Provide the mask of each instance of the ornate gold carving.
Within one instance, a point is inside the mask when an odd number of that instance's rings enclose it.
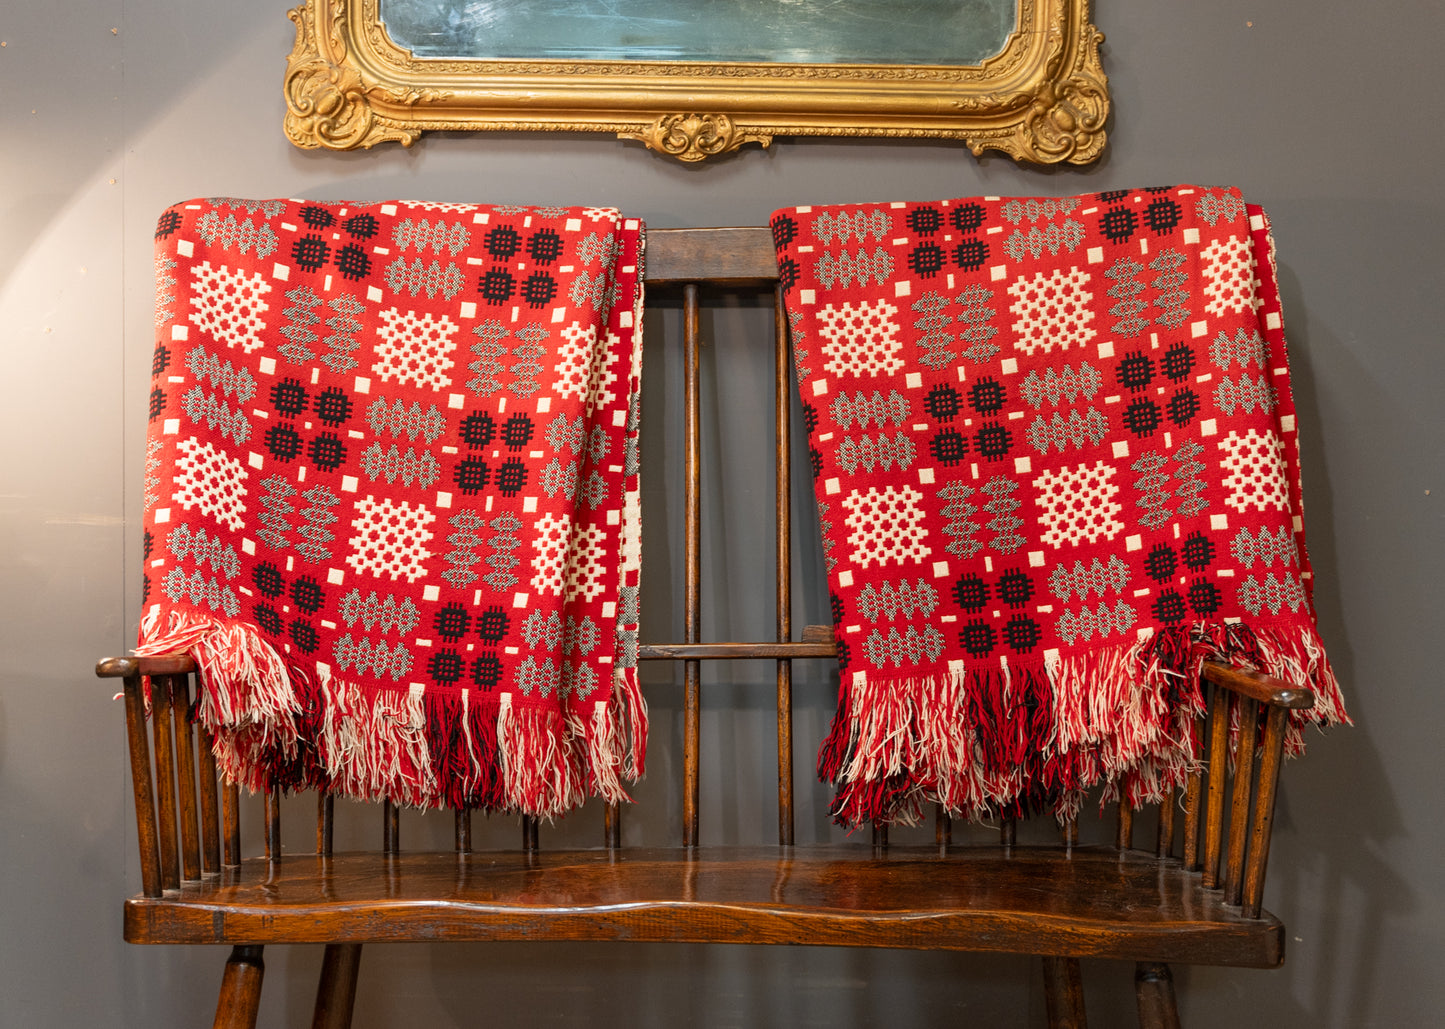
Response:
[[[1105,141],[1104,123],[1108,108],[1107,94],[1101,84],[1090,76],[1080,75],[1058,84],[1050,84],[1037,95],[1030,107],[1028,119],[1018,130],[1018,148],[1027,159],[1043,163],[1066,161],[1082,163],[1094,160],[1102,150]]]
[[[392,43],[379,16],[379,0],[310,0],[290,13],[298,32],[285,75],[286,133],[297,146],[348,149],[393,140],[409,146],[424,130],[531,130],[612,132],[691,163],[756,142],[766,147],[776,135],[913,137],[964,140],[976,155],[995,148],[1017,159],[1045,163],[1088,163],[1103,151],[1110,100],[1098,53],[1103,37],[1089,21],[1089,0],[1018,0],[1019,27],[1001,53],[975,67],[729,63],[454,60],[420,59]],[[691,110],[677,113],[677,98],[685,91]]]
[[[296,40],[288,60],[284,89],[288,107],[284,128],[290,141],[303,148],[325,147],[340,150],[368,147],[391,139],[409,147],[420,135],[419,129],[394,126],[374,115],[367,95],[379,90],[366,85],[358,68],[346,62],[347,49],[340,30],[346,5],[342,0],[332,0],[324,45],[318,32],[315,3],[287,12],[296,25]],[[379,95],[405,103],[408,94],[382,88]],[[411,105],[424,98],[419,94],[436,90],[412,90]]]
[[[632,138],[641,140],[650,148],[688,162],[695,162],[732,151],[748,142],[758,142],[766,148],[771,142],[771,135],[740,130],[731,118],[723,114],[674,113],[661,115],[644,131],[623,131],[618,133],[619,138]]]

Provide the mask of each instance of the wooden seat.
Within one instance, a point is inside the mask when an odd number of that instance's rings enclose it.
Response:
[[[701,480],[699,310],[709,291],[774,291],[776,273],[769,233],[760,229],[655,230],[649,235],[648,278],[651,290],[682,290],[681,346],[685,384],[684,640],[643,646],[641,658],[684,662],[683,818],[677,847],[662,849],[623,848],[618,810],[608,809],[597,849],[556,851],[539,848],[537,822],[525,818],[517,850],[474,851],[469,812],[456,813],[455,847],[439,854],[403,851],[396,808],[382,804],[381,848],[368,853],[333,852],[333,798],[318,798],[315,854],[281,853],[279,792],[265,797],[262,839],[253,856],[244,856],[235,786],[219,786],[206,732],[193,728],[194,666],[187,656],[105,659],[97,674],[123,679],[141,856],[142,892],[125,903],[125,938],[132,943],[230,944],[216,1020],[218,1026],[254,1026],[266,944],[326,943],[315,1026],[346,1026],[349,1022],[363,943],[470,940],[558,940],[831,945],[1024,953],[1042,956],[1050,1025],[1084,1025],[1078,958],[1092,956],[1135,960],[1141,1025],[1178,1025],[1168,962],[1270,968],[1284,960],[1284,926],[1260,907],[1287,712],[1313,704],[1311,692],[1248,672],[1208,665],[1207,763],[1176,803],[1162,804],[1148,847],[1135,847],[1135,811],[1119,805],[1114,846],[1080,846],[1075,825],[1065,825],[1056,846],[1020,845],[1016,823],[1005,818],[988,844],[956,842],[949,820],[940,816],[931,846],[890,846],[886,827],[853,844],[795,845],[793,826],[792,660],[833,656],[830,629],[792,630],[788,345],[784,318],[776,326],[776,633],[770,641],[704,642],[701,638]],[[703,847],[699,841],[701,662],[741,658],[776,660],[778,726],[777,847]],[[1262,745],[1226,756],[1232,725]],[[141,676],[152,677],[153,714],[147,731]]]
[[[567,940],[873,946],[1028,953],[1058,948],[1063,936],[1070,956],[1193,961],[1210,940],[1219,964],[1270,967],[1282,960],[1282,926],[1273,917],[1249,918],[1215,891],[1195,894],[1193,876],[1177,863],[1163,869],[1152,855],[1101,847],[1078,847],[1062,862],[1057,848],[889,847],[822,845],[807,848],[737,847],[417,854],[340,853],[328,858],[252,859],[157,898],[136,897],[126,905],[126,939],[150,943],[324,943],[339,938],[365,943],[419,940]]]

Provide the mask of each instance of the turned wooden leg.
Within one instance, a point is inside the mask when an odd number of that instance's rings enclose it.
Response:
[[[1080,965],[1077,958],[1043,956],[1044,981],[1047,1015],[1050,1029],[1083,1029],[1087,1027]]]
[[[316,1029],[350,1029],[362,944],[327,944],[317,991],[312,1027]]]
[[[1141,1029],[1181,1029],[1171,971],[1166,963],[1139,962],[1136,969],[1136,993]]]
[[[261,946],[235,946],[226,964],[213,1029],[254,1029],[259,1005],[264,969]]]

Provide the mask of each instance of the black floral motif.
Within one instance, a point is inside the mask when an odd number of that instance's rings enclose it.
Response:
[[[305,410],[309,402],[305,387],[294,378],[286,378],[275,384],[271,391],[271,400],[278,414],[292,418]]]
[[[428,662],[428,672],[433,680],[441,684],[448,685],[461,679],[465,668],[465,662],[456,652],[449,649],[442,649],[432,655]]]
[[[524,447],[531,441],[534,431],[534,427],[530,418],[523,414],[512,414],[503,425],[502,435],[503,441],[510,450],[518,450]]]
[[[1173,549],[1166,544],[1161,543],[1155,545],[1150,551],[1145,560],[1145,568],[1149,575],[1157,582],[1163,583],[1171,579],[1177,568],[1177,557]]]
[[[259,592],[270,598],[278,597],[284,592],[285,586],[284,580],[276,566],[270,562],[262,562],[253,569],[252,576],[253,583]]]
[[[346,279],[354,281],[364,279],[371,271],[371,259],[363,248],[355,244],[347,244],[338,252],[335,261],[336,267]]]
[[[315,578],[309,575],[305,575],[293,582],[290,593],[293,601],[301,610],[309,614],[318,611],[324,602],[324,592]]]
[[[975,444],[980,454],[989,459],[998,460],[1008,455],[1012,445],[1012,433],[999,422],[988,422],[976,433]]]
[[[936,275],[944,266],[945,254],[942,248],[932,243],[921,243],[915,247],[909,255],[908,260],[909,267],[920,276],[927,278]]]
[[[376,235],[379,227],[376,219],[372,214],[362,213],[350,217],[343,223],[346,230],[353,237],[364,240],[369,239]]]
[[[1134,353],[1124,357],[1118,364],[1117,375],[1119,383],[1132,391],[1137,392],[1147,387],[1153,379],[1154,371],[1153,363],[1149,357],[1142,353]]]
[[[967,452],[967,442],[963,434],[948,427],[936,433],[930,442],[929,447],[930,452],[935,459],[946,466],[953,466],[962,461]]]
[[[1180,222],[1182,215],[1182,209],[1175,201],[1165,198],[1159,198],[1150,202],[1145,209],[1144,218],[1150,229],[1157,235],[1163,235],[1173,230]]]
[[[1004,638],[1009,647],[1019,653],[1027,653],[1037,645],[1042,637],[1042,632],[1036,621],[1026,615],[1015,615],[1004,625],[1003,632]]]
[[[493,605],[484,610],[478,621],[478,634],[485,641],[493,643],[499,642],[505,637],[510,625],[510,620],[506,610],[499,606]]]
[[[997,642],[997,635],[992,627],[984,620],[976,619],[965,624],[959,632],[960,645],[973,657],[983,657],[992,652]]]
[[[1209,617],[1218,611],[1222,603],[1220,592],[1215,585],[1203,579],[1196,579],[1188,589],[1188,598],[1190,606],[1200,617]]]
[[[315,651],[318,645],[318,639],[316,631],[312,625],[304,619],[298,617],[290,624],[290,637],[293,644],[299,649],[308,654]]]
[[[462,605],[457,603],[450,603],[437,610],[433,617],[434,629],[441,638],[448,641],[455,641],[463,637],[470,627],[471,619],[470,615]]]
[[[522,297],[530,307],[542,307],[551,301],[557,293],[557,283],[551,275],[545,272],[537,271],[528,276],[522,286]]]
[[[1215,544],[1200,532],[1196,531],[1185,538],[1182,545],[1182,553],[1184,562],[1192,571],[1200,571],[1207,567],[1215,556]]]
[[[160,215],[154,235],[156,239],[166,238],[175,232],[182,223],[182,217],[178,211],[169,210]]]
[[[308,456],[315,465],[323,470],[332,471],[344,463],[347,453],[346,447],[334,433],[323,432],[312,440],[307,449]]]
[[[968,271],[975,271],[985,263],[989,254],[989,247],[983,240],[971,239],[963,242],[956,247],[954,257],[958,266]]]
[[[537,230],[530,238],[527,245],[528,252],[534,261],[540,264],[548,264],[558,259],[563,251],[563,245],[562,238],[555,230],[548,228]]]
[[[973,383],[968,390],[970,404],[976,412],[986,415],[997,414],[1002,408],[1006,400],[1006,389],[992,378],[986,376]]]
[[[454,469],[454,478],[457,485],[464,495],[472,496],[481,492],[488,482],[490,471],[486,463],[480,459],[468,458],[458,463]]]
[[[478,291],[486,301],[496,306],[510,300],[515,290],[515,279],[509,272],[500,268],[494,268],[483,275],[479,283]]]
[[[1177,591],[1170,589],[1162,592],[1155,601],[1152,607],[1155,617],[1166,624],[1180,621],[1186,616],[1186,609],[1184,600]]]
[[[283,626],[282,619],[271,605],[263,603],[255,603],[253,607],[253,618],[256,623],[266,633],[273,636],[278,636],[282,632]]]
[[[300,209],[300,217],[307,226],[314,229],[322,229],[331,226],[334,222],[335,218],[331,211],[324,207],[308,205]]]
[[[477,687],[485,691],[491,691],[499,685],[502,673],[502,664],[495,653],[483,655],[475,660],[472,667],[472,678]]]
[[[957,416],[961,407],[961,399],[957,390],[948,384],[934,385],[925,398],[925,409],[931,417],[938,421],[945,422],[950,421]]]
[[[964,233],[974,233],[982,226],[985,216],[985,212],[982,206],[976,203],[968,203],[954,209],[951,216],[954,227]]]
[[[1010,607],[1019,607],[1027,603],[1034,596],[1035,588],[1032,580],[1025,572],[1015,569],[1004,573],[999,579],[997,585],[1001,599]]]
[[[1176,382],[1183,380],[1193,368],[1196,360],[1193,350],[1186,344],[1178,341],[1167,349],[1161,361],[1161,365],[1164,373],[1167,377]]]
[[[343,389],[332,387],[323,391],[317,399],[316,414],[323,423],[334,426],[344,423],[351,415],[354,403]]]
[[[930,235],[936,232],[942,227],[943,221],[942,214],[934,207],[925,206],[911,209],[906,218],[906,223],[912,231],[920,235]]]
[[[1124,424],[1137,436],[1143,437],[1152,434],[1160,425],[1162,418],[1159,407],[1151,400],[1142,398],[1131,402],[1125,410],[1123,416]]]
[[[1200,408],[1200,401],[1197,395],[1193,390],[1186,388],[1179,388],[1170,398],[1166,406],[1171,421],[1176,425],[1182,427],[1188,425],[1197,414]]]
[[[1137,217],[1134,212],[1124,207],[1116,206],[1108,209],[1100,219],[1100,230],[1107,238],[1116,243],[1127,242],[1137,229]]]
[[[982,609],[988,601],[989,593],[989,586],[980,576],[969,574],[960,577],[954,585],[953,592],[955,600],[960,608],[966,611],[976,611]]]
[[[330,247],[320,236],[309,234],[297,238],[292,245],[292,260],[304,270],[313,272],[319,270],[330,256]]]
[[[460,427],[463,438],[471,448],[479,448],[488,445],[494,438],[496,429],[495,422],[491,416],[484,412],[473,412],[463,420]]]
[[[301,452],[303,446],[301,438],[297,432],[288,425],[275,425],[268,429],[264,437],[268,452],[276,459],[282,461],[293,461]]]
[[[780,259],[778,266],[778,279],[785,292],[790,292],[796,286],[800,273],[796,262],[792,257]]]
[[[784,214],[778,214],[772,220],[770,225],[773,242],[776,250],[781,251],[796,238],[797,230],[797,222],[791,217]]]
[[[483,240],[490,255],[498,259],[505,260],[515,255],[521,247],[521,238],[517,231],[511,227],[503,225],[495,227],[487,232]]]
[[[510,460],[503,463],[499,469],[497,481],[497,489],[504,497],[512,497],[518,494],[525,484],[527,477],[527,467],[519,460]]]

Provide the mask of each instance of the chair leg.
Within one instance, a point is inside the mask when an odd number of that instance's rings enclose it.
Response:
[[[1139,962],[1136,968],[1136,993],[1141,1029],[1181,1029],[1171,971],[1166,963]]]
[[[353,1011],[362,944],[327,944],[317,991],[312,1029],[349,1029]]]
[[[234,946],[227,962],[221,986],[213,1029],[254,1029],[258,1012],[264,969],[261,946]]]
[[[1049,1029],[1083,1029],[1087,1027],[1080,965],[1077,958],[1043,956],[1044,984]]]

